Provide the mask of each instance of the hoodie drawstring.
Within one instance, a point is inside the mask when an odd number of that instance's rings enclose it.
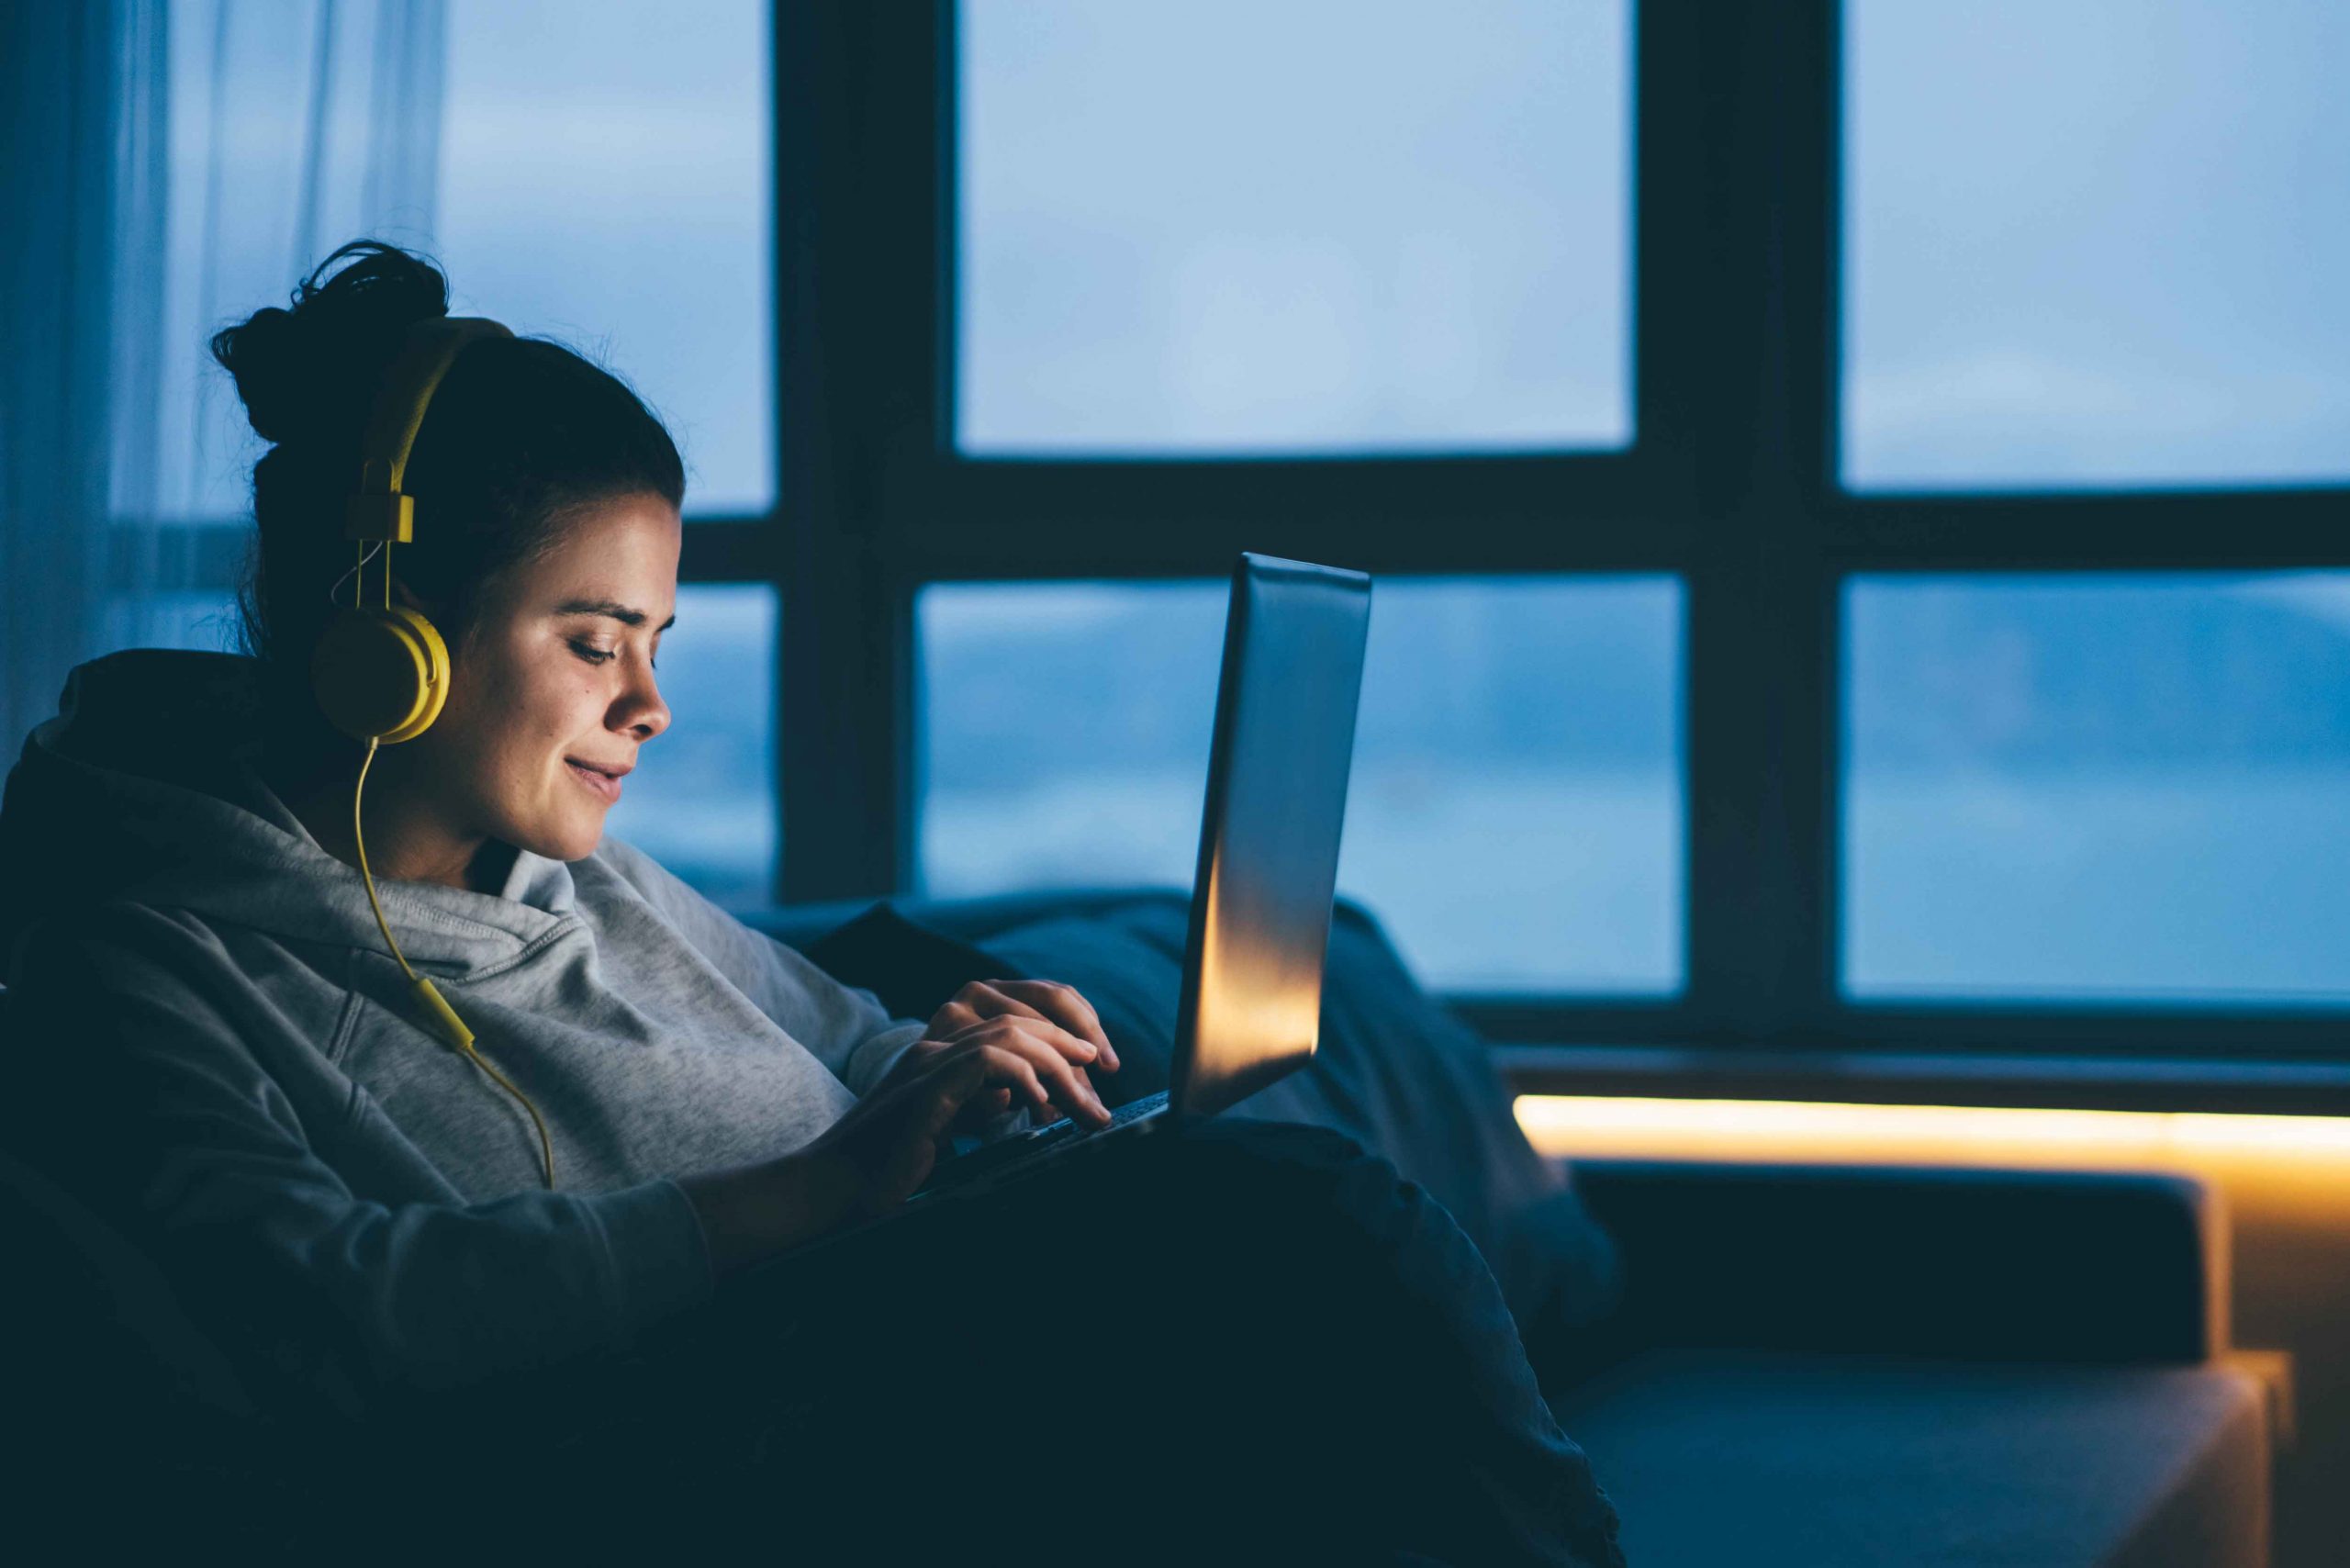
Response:
[[[441,1034],[508,1093],[520,1102],[530,1116],[541,1143],[544,1185],[551,1191],[555,1186],[551,1141],[543,1120],[531,1099],[485,1059],[476,1047],[474,1036],[429,979],[416,973],[395,941],[379,902],[364,851],[360,806],[365,777],[376,750],[376,739],[370,737],[352,793],[354,841],[370,905],[388,947],[407,976],[420,1002]]]

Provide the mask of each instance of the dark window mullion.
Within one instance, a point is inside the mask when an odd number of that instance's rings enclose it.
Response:
[[[1798,883],[1793,909],[1796,938],[1787,970],[1801,1005],[1792,1023],[1813,1035],[1838,1016],[1841,874],[1841,814],[1842,678],[1840,577],[1826,554],[1827,510],[1841,464],[1842,118],[1841,0],[1813,0],[1792,14],[1786,69],[1791,112],[1786,122],[1777,274],[1784,296],[1780,312],[1789,333],[1785,393],[1790,408],[1788,453],[1798,506],[1789,510],[1787,613],[1794,624],[1796,647],[1786,667],[1789,756],[1785,767],[1790,821],[1789,857]]]
[[[1240,549],[1332,562],[1374,572],[1677,570],[1686,560],[1692,531],[1682,492],[1645,453],[1228,460],[941,460],[921,478],[921,494],[886,510],[908,530],[890,544],[940,577],[1225,575]]]
[[[982,534],[939,532],[896,542],[892,548],[908,570],[926,581],[1070,580],[1110,578],[1225,577],[1240,550],[1332,563],[1390,577],[1682,571],[1688,554],[1667,539],[1634,539],[1627,532],[1598,540],[1554,541],[1565,525],[1554,514],[1480,531],[1439,515],[1428,519],[1426,534],[1378,534],[1337,520],[1274,517],[1200,517],[1173,535],[1136,532],[1119,524],[1034,531],[1015,545]]]
[[[1686,510],[1663,474],[1639,454],[1461,454],[1234,460],[1214,458],[1106,462],[1095,460],[945,460],[923,478],[928,505],[905,509],[918,523],[924,515],[978,507],[1002,520],[1006,543],[1017,550],[1030,532],[1057,536],[1077,525],[1180,526],[1202,518],[1233,514],[1343,521],[1366,532],[1424,533],[1433,525],[1501,528],[1543,521],[1542,536],[1570,549],[1585,519],[1613,519],[1619,532],[1634,534],[1633,516],[1678,515]]]
[[[1848,568],[1992,569],[2088,566],[2200,568],[2350,566],[2350,532],[2341,522],[2350,505],[2350,488],[2080,494],[1843,497],[1830,506],[1830,549]]]
[[[679,567],[680,584],[777,582],[780,576],[780,557],[783,537],[777,515],[689,521],[686,524]]]
[[[1690,591],[1691,1023],[1701,1036],[1768,1042],[1816,1032],[1831,1013],[1833,596],[1818,544],[1818,513],[1832,448],[1833,0],[1696,8],[1675,18],[1689,33],[1681,57],[1644,59],[1642,87],[1682,95],[1643,113],[1677,112],[1701,127],[1703,223],[1641,274],[1687,299],[1687,358],[1704,521]]]
[[[886,549],[892,467],[923,460],[936,436],[934,259],[940,252],[935,127],[942,106],[940,7],[823,1],[776,7],[777,190],[782,597],[778,730],[787,826],[780,895],[794,902],[893,891],[906,878],[912,646],[909,585]]]
[[[2195,1005],[2165,1011],[2145,1007],[1994,1004],[1938,1007],[1849,1006],[1767,1044],[1821,1062],[1877,1053],[1910,1052],[1958,1059],[2003,1053],[2160,1064],[2177,1084],[2176,1063],[2223,1059],[2247,1076],[2266,1071],[2269,1086],[2284,1092],[2308,1085],[2314,1062],[2342,1062],[2344,1028],[2338,1011],[2280,1007],[2259,1013]],[[1695,1024],[1684,1009],[1627,999],[1456,994],[1444,999],[1492,1042],[1597,1048],[1682,1046],[1753,1050],[1759,1044],[1751,1028]],[[2082,1081],[2098,1081],[2102,1074],[2086,1070]]]
[[[771,545],[776,583],[776,644],[773,648],[773,765],[776,768],[776,857],[767,891],[779,902],[792,896],[792,872],[805,856],[796,840],[814,823],[800,812],[814,804],[791,781],[800,756],[789,738],[807,699],[793,685],[798,671],[791,630],[807,612],[784,569],[789,538],[805,525],[821,494],[800,470],[821,442],[813,408],[798,402],[811,382],[801,340],[813,324],[813,275],[800,239],[813,197],[813,160],[810,144],[820,117],[799,79],[809,9],[781,0],[768,0],[768,112],[773,116],[767,174],[773,183],[768,225],[773,297],[767,313],[777,338],[770,359],[776,375],[776,502]],[[678,569],[693,562],[693,542],[689,535]]]

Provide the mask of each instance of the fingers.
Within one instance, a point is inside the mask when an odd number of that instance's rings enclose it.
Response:
[[[976,1045],[988,1054],[990,1081],[1009,1084],[1017,1097],[1044,1114],[1057,1105],[1074,1119],[1096,1125],[1106,1123],[1111,1115],[1085,1075],[1069,1058],[1091,1047],[1046,1021],[1017,1015],[1004,1015],[988,1019],[957,1036],[956,1045]]]
[[[927,1038],[946,1039],[980,1021],[984,1015],[964,1001],[959,997],[940,1008],[929,1022],[925,1032]]]
[[[1040,980],[998,980],[988,983],[998,992],[1096,1047],[1097,1060],[1105,1070],[1118,1071],[1119,1063],[1115,1050],[1102,1026],[1096,1011],[1075,988],[1061,982]]]
[[[947,1039],[984,1020],[999,1010],[1002,998],[993,989],[993,981],[968,981],[933,1016],[925,1033],[932,1038]]]
[[[1050,980],[998,980],[967,982],[932,1021],[930,1035],[946,1039],[978,1023],[995,1016],[1021,1016],[1051,1024],[1074,1042],[1080,1042],[1091,1049],[1072,1055],[1072,1059],[1097,1065],[1106,1071],[1117,1071],[1121,1063],[1093,1008],[1074,987]]]

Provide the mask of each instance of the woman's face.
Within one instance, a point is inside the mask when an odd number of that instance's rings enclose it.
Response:
[[[671,717],[658,692],[652,662],[662,633],[674,620],[682,528],[678,511],[658,496],[632,496],[598,504],[576,518],[556,549],[501,574],[487,588],[464,646],[454,650],[447,705],[426,734],[386,755],[399,756],[407,798],[453,840],[442,848],[468,857],[480,840],[491,837],[561,862],[583,858],[599,845],[605,817],[643,745],[667,728]]]

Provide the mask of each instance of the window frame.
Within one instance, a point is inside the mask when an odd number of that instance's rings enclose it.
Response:
[[[1373,458],[968,458],[954,452],[954,154],[957,6],[879,7],[833,1],[778,10],[778,232],[793,238],[779,279],[788,287],[780,415],[793,562],[785,589],[785,808],[794,822],[777,891],[795,900],[905,890],[912,871],[912,596],[930,580],[1220,575],[1241,547],[1340,562],[1371,571],[1673,571],[1687,583],[1685,991],[1660,1002],[1592,997],[1454,997],[1494,1039],[1868,1053],[1958,1048],[2093,1056],[2338,1056],[2341,1019],[2297,1012],[1847,1002],[1838,988],[1838,601],[1843,579],[1864,571],[2175,569],[2350,565],[2350,540],[2322,531],[2344,489],[2217,489],[2115,494],[1851,494],[1839,483],[1841,17],[1839,0],[1651,0],[1633,8],[1633,445],[1616,454]]]
[[[1841,9],[1836,0],[1652,0],[1633,9],[1633,443],[1597,454],[1137,459],[964,456],[954,450],[956,9],[953,0],[885,8],[826,0],[777,9],[779,532],[752,521],[690,530],[686,566],[695,578],[772,574],[784,596],[780,678],[787,833],[778,895],[791,902],[905,890],[913,846],[913,594],[934,580],[1219,577],[1242,547],[1394,573],[1667,571],[1686,583],[1686,989],[1657,1002],[1580,996],[1449,997],[1493,1038],[1844,1056],[1956,1049],[2090,1056],[2340,1057],[2341,1017],[2305,1011],[1882,1004],[1846,1001],[1838,991],[1839,594],[1852,573],[2350,566],[2350,533],[2321,532],[2346,489],[1855,495],[1839,484]]]

